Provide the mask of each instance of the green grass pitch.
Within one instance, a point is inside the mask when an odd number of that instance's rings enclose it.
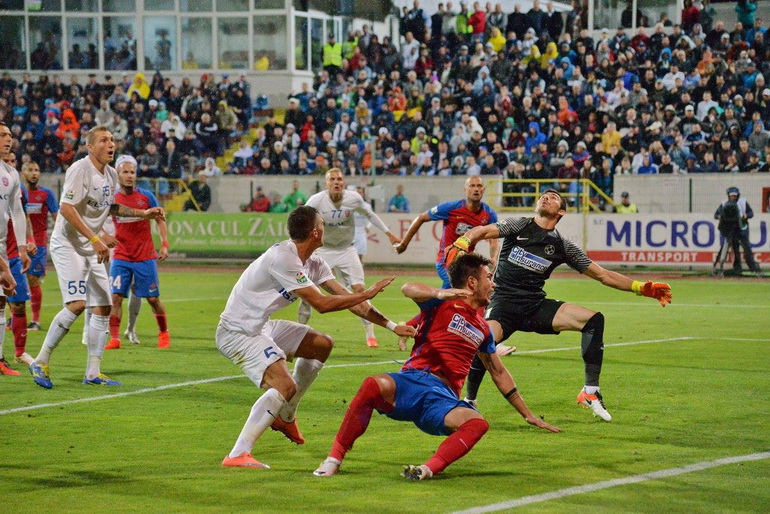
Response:
[[[268,431],[254,448],[255,457],[273,466],[270,470],[222,469],[219,463],[231,447],[254,401],[262,393],[214,348],[215,327],[237,273],[207,269],[182,272],[163,267],[161,274],[162,297],[169,313],[172,348],[164,352],[155,348],[157,327],[146,304],[138,322],[142,344],[105,353],[103,371],[126,384],[120,388],[89,388],[81,384],[86,358],[78,321],[52,357],[53,390],[39,389],[24,369],[21,377],[0,376],[0,512],[55,512],[450,512],[556,492],[553,498],[521,507],[524,512],[764,512],[770,511],[770,459],[765,458],[565,496],[564,489],[770,450],[770,291],[765,281],[749,280],[673,279],[674,304],[662,309],[656,301],[609,289],[593,281],[561,275],[548,281],[548,295],[604,312],[607,321],[602,389],[613,423],[604,423],[574,402],[583,380],[578,333],[555,336],[516,334],[510,341],[520,352],[504,359],[532,411],[564,430],[558,435],[528,427],[486,379],[480,395],[480,409],[492,426],[474,450],[433,480],[410,484],[398,475],[403,465],[423,463],[443,439],[422,434],[414,426],[376,415],[337,476],[320,480],[310,474],[326,455],[349,401],[366,375],[397,370],[406,353],[398,352],[395,335],[377,327],[380,349],[366,348],[362,324],[351,313],[314,314],[309,324],[334,336],[336,345],[329,361],[300,407],[299,423],[308,443],[296,447],[276,432]],[[373,302],[394,321],[408,320],[417,310],[398,290],[411,273],[400,272],[396,282]],[[44,283],[44,328],[59,308],[60,297],[53,274]],[[46,332],[29,332],[28,349],[35,355]],[[5,356],[13,357],[12,335],[5,334]],[[279,314],[295,320],[295,305]],[[417,278],[438,285],[435,276]]]

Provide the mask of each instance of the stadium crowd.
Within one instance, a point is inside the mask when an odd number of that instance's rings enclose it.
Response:
[[[102,83],[91,74],[84,85],[75,77],[67,84],[43,74],[35,83],[28,74],[18,84],[6,72],[0,81],[0,118],[12,127],[19,163],[35,160],[44,172],[61,172],[85,153],[84,133],[95,124],[104,124],[114,132],[118,152],[137,156],[140,177],[183,178],[204,170],[208,174],[310,174],[339,166],[346,174],[433,175],[479,174],[528,179],[590,178],[610,196],[615,174],[653,174],[759,172],[770,170],[770,84],[770,52],[763,20],[756,16],[756,0],[737,1],[738,22],[730,28],[717,19],[708,1],[685,1],[680,24],[671,24],[664,14],[656,25],[631,31],[631,7],[622,13],[620,27],[602,29],[595,39],[586,27],[587,4],[573,0],[571,12],[560,13],[536,0],[530,11],[503,12],[500,4],[441,4],[431,16],[418,3],[403,12],[400,43],[372,33],[366,25],[339,43],[332,35],[322,50],[323,66],[312,84],[290,94],[283,124],[272,116],[262,123],[263,96],[253,99],[248,79],[203,74],[198,85],[186,78],[178,85],[156,72],[148,82],[141,72],[115,83],[108,75]],[[241,141],[233,159],[223,171],[212,161],[230,145]],[[635,13],[642,26],[650,24],[644,12]],[[256,140],[241,138],[251,128],[256,128]],[[576,187],[563,184],[561,190],[574,192]]]

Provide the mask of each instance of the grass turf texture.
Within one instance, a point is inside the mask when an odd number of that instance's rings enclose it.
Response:
[[[155,348],[157,327],[148,305],[143,305],[138,331],[143,344],[105,353],[103,371],[126,384],[120,388],[90,388],[81,384],[87,352],[80,342],[81,320],[75,324],[52,358],[53,390],[39,389],[23,368],[21,377],[0,376],[0,410],[110,395],[218,377],[234,378],[89,402],[59,405],[0,415],[0,479],[4,512],[33,512],[42,504],[61,512],[93,510],[175,512],[304,511],[447,512],[700,462],[767,451],[769,442],[770,303],[765,282],[745,280],[672,280],[674,304],[664,309],[653,300],[615,291],[589,280],[556,278],[548,281],[549,296],[603,311],[607,319],[605,361],[601,387],[614,422],[605,424],[574,403],[583,379],[578,333],[549,336],[517,333],[510,341],[521,353],[505,359],[532,411],[565,430],[556,435],[530,427],[505,403],[487,376],[480,394],[480,408],[492,427],[474,450],[432,481],[408,484],[399,475],[403,465],[424,463],[443,439],[421,433],[412,425],[376,416],[335,477],[321,479],[310,474],[326,455],[347,405],[366,375],[397,370],[406,353],[398,352],[395,335],[377,327],[380,349],[367,349],[362,324],[349,312],[312,316],[311,325],[332,335],[337,343],[332,356],[300,407],[299,424],[308,442],[299,448],[269,429],[255,447],[254,457],[273,466],[269,471],[220,468],[259,392],[213,345],[216,322],[238,273],[162,273],[162,292],[169,314],[172,348],[163,352]],[[619,511],[634,512],[758,512],[770,510],[770,460],[764,459],[537,503],[523,508],[533,512]],[[408,320],[416,308],[398,290],[409,277],[401,276],[374,303],[394,321]],[[46,329],[61,300],[54,275],[45,280],[43,324]],[[30,354],[37,353],[46,331],[28,333]],[[612,344],[672,338],[688,338],[622,346]],[[12,335],[6,333],[5,354],[13,356]],[[294,305],[279,315],[295,320]],[[419,277],[438,286],[437,278]]]

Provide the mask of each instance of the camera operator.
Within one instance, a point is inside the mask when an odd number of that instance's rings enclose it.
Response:
[[[734,257],[733,272],[739,275],[742,273],[742,267],[740,253],[740,247],[742,247],[747,264],[750,270],[759,274],[760,270],[758,263],[755,261],[749,240],[749,230],[748,219],[752,218],[754,214],[750,206],[745,199],[740,198],[740,190],[736,187],[729,187],[727,191],[728,199],[722,202],[715,212],[715,219],[719,220],[718,229],[725,240],[724,245],[729,245],[733,248]]]

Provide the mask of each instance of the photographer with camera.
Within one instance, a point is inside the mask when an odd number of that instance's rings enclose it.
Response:
[[[715,264],[715,269],[721,260],[722,267],[726,258],[728,248],[732,247],[734,256],[733,272],[739,276],[742,272],[742,267],[739,247],[743,248],[745,260],[751,271],[760,275],[761,271],[757,262],[755,261],[749,240],[749,232],[748,219],[752,218],[754,214],[750,206],[745,199],[740,198],[740,190],[736,187],[729,187],[727,191],[728,199],[722,202],[715,212],[715,219],[719,220],[718,229],[724,240]]]

